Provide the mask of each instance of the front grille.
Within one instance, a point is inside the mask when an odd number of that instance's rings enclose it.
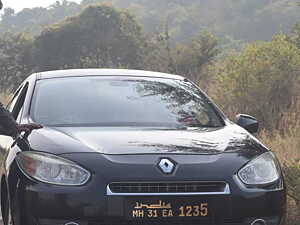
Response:
[[[214,194],[221,193],[226,194],[229,190],[228,185],[224,182],[166,182],[138,182],[140,183],[132,182],[115,182],[117,183],[112,183],[108,185],[108,190],[112,193],[170,193],[216,193]]]

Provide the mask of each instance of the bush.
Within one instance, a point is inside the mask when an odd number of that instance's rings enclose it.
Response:
[[[259,135],[263,142],[275,152],[281,163],[284,174],[287,187],[288,191],[288,210],[287,214],[288,218],[286,225],[300,225],[300,138],[299,140],[300,132],[300,125],[295,125],[291,123],[285,126],[290,127],[283,132],[278,131],[274,131],[271,133],[264,130]]]
[[[288,163],[284,164],[284,172],[286,181],[288,188],[288,195],[294,200],[296,205],[299,209],[300,211],[300,159],[298,162]]]
[[[300,50],[284,35],[274,36],[274,38],[271,42],[257,42],[246,45],[244,49],[239,53],[233,52],[217,63],[212,68],[213,75],[216,77],[213,89],[215,93],[213,93],[216,100],[223,106],[225,111],[229,111],[236,110],[241,113],[248,113],[256,117],[264,123],[264,127],[270,130],[279,128],[279,123],[286,112],[290,112],[296,108],[295,103],[297,99],[300,78],[299,74],[300,62]]]

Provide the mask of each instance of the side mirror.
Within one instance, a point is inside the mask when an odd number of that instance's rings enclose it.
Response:
[[[256,133],[258,131],[259,125],[259,124],[256,118],[253,117],[245,114],[238,114],[236,117],[236,121],[237,125],[238,125],[242,127],[248,131],[248,132],[252,133]]]

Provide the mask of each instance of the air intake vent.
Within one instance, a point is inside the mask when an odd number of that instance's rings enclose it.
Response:
[[[184,195],[193,194],[229,194],[230,192],[228,184],[221,182],[171,182],[173,183],[165,182],[142,182],[138,183],[128,182],[115,182],[117,183],[112,183],[108,185],[107,190],[107,195],[118,195],[116,194],[124,195],[145,194],[149,194],[153,195],[158,194],[186,194]]]

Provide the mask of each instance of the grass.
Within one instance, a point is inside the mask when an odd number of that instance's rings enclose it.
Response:
[[[275,152],[281,163],[285,176],[286,183],[288,188],[288,200],[287,221],[286,225],[300,225],[300,137],[300,125],[293,125],[295,124],[286,127],[288,128],[284,131],[276,131],[271,134],[265,131],[261,132],[259,136],[262,141],[270,148]]]
[[[2,94],[4,93],[0,94],[0,102],[4,105],[6,105],[11,97],[11,95],[7,93]]]

